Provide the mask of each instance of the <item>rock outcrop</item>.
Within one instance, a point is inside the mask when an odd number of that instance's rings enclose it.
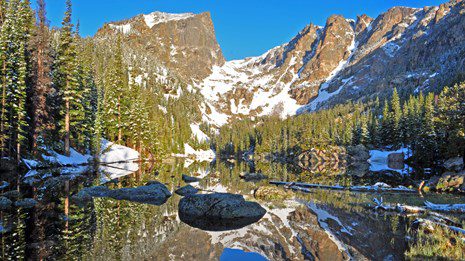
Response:
[[[179,207],[179,216],[182,221],[190,225],[204,230],[215,231],[227,230],[240,228],[259,220],[266,214],[266,210],[259,205],[258,203],[254,202],[245,201],[242,195],[238,195],[225,193],[215,193],[211,194],[198,194],[185,197],[180,200]]]
[[[261,56],[238,61],[227,62],[223,67],[214,69],[214,73],[198,85],[207,100],[203,112],[207,121],[221,125],[237,117],[277,114],[283,116],[321,109],[351,100],[363,100],[390,95],[394,86],[405,92],[413,92],[437,90],[459,75],[465,73],[465,35],[462,33],[465,27],[465,5],[463,1],[452,1],[437,7],[414,8],[402,7],[394,7],[374,19],[362,14],[355,21],[338,16],[331,16],[323,27],[309,25],[300,32],[290,42],[272,49]],[[213,115],[225,114],[225,120],[217,121]]]
[[[221,50],[217,42],[214,28],[210,13],[192,14],[172,14],[157,12],[149,14],[137,16],[127,20],[107,24],[97,32],[95,39],[98,41],[104,41],[109,38],[114,38],[118,33],[122,33],[124,45],[129,49],[136,49],[155,59],[167,68],[177,73],[180,77],[186,81],[203,79],[211,73],[214,66],[222,66],[225,61]]]
[[[209,13],[195,14],[169,14],[157,12],[146,15],[140,15],[124,21],[109,23],[99,30],[94,39],[97,43],[114,42],[120,32],[127,59],[146,60],[147,63],[160,65],[161,79],[167,81],[167,71],[172,74],[169,79],[180,80],[204,97],[198,106],[204,122],[219,126],[238,118],[271,115],[288,116],[329,107],[349,101],[367,100],[390,95],[394,87],[401,89],[403,93],[414,93],[438,90],[465,72],[465,2],[456,0],[438,6],[420,8],[394,7],[374,19],[363,14],[353,20],[337,15],[329,17],[324,26],[308,25],[287,43],[269,50],[261,56],[226,62],[216,39],[213,23]],[[159,76],[141,72],[139,80],[153,80]],[[165,86],[165,93],[174,92],[175,86]]]
[[[124,188],[112,190],[104,186],[99,186],[87,188],[83,189],[73,196],[73,200],[77,203],[81,205],[86,203],[91,200],[95,197],[107,197],[112,198],[118,200],[124,200],[155,205],[160,205],[164,204],[171,195],[166,186],[161,183],[157,182],[152,182],[145,186],[138,187],[132,188]]]
[[[181,196],[187,196],[197,194],[199,190],[196,188],[190,185],[189,185],[182,187],[176,190],[175,193]]]

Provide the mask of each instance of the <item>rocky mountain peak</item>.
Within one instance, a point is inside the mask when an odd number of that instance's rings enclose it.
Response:
[[[204,121],[220,126],[235,118],[260,116],[274,114],[284,117],[331,106],[353,100],[369,99],[389,94],[394,86],[403,92],[415,92],[433,90],[447,84],[447,79],[453,79],[465,72],[465,5],[463,0],[453,0],[439,6],[420,8],[394,7],[374,18],[363,14],[356,17],[356,21],[337,15],[331,15],[323,26],[308,24],[288,42],[272,49],[260,56],[225,62],[220,48],[216,40],[213,23],[209,13],[195,14],[169,14],[157,12],[106,25],[96,35],[96,40],[123,33],[125,46],[129,50],[139,50],[138,55],[154,57],[164,66],[177,75],[205,98],[200,108]]]
[[[180,78],[186,81],[205,79],[211,73],[214,66],[222,66],[225,61],[222,52],[216,39],[214,28],[210,13],[192,14],[194,13],[175,14],[171,14],[159,12],[154,12],[146,15],[140,15],[123,21],[111,23],[106,25],[98,31],[95,37],[97,39],[106,39],[111,38],[121,32],[124,36],[123,40],[125,46],[132,50],[138,50],[138,52],[156,59],[162,65],[171,71],[175,72]]]
[[[355,32],[357,35],[363,32],[368,29],[370,29],[370,26],[374,19],[370,17],[365,14],[362,15],[358,16],[357,16]]]
[[[389,94],[394,86],[406,93],[433,90],[445,84],[446,79],[452,79],[465,71],[465,37],[463,33],[465,26],[465,10],[462,0],[449,2],[436,7],[415,8],[403,7],[394,7],[375,18],[360,14],[355,21],[336,15],[330,16],[322,28],[311,24],[302,29],[296,36],[287,43],[272,49],[261,56],[240,61],[228,62],[197,86],[206,98],[206,106],[212,114],[206,113],[204,120],[222,125],[229,119],[237,117],[276,114],[283,116],[315,110],[351,100],[368,99]],[[222,115],[222,122],[215,122],[212,118]]]
[[[153,28],[155,25],[172,21],[177,21],[195,17],[195,14],[191,13],[173,14],[156,11],[156,12],[151,13],[146,15],[143,15],[144,20],[146,24],[149,28]]]

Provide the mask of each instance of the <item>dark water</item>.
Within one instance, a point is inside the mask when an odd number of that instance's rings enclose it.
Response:
[[[239,172],[261,172],[273,180],[294,181],[332,185],[368,185],[380,181],[395,185],[408,183],[410,178],[404,175],[359,173],[345,168],[330,166],[321,166],[317,169],[303,170],[294,166],[264,163],[254,165],[227,163],[192,163],[174,160],[163,164],[121,164],[92,171],[82,168],[28,173],[26,179],[24,173],[3,173],[0,179],[10,182],[10,187],[1,191],[18,190],[23,198],[34,198],[40,203],[32,209],[14,208],[0,212],[0,259],[5,260],[217,260],[302,260],[307,259],[334,260],[367,258],[374,260],[390,259],[395,260],[403,259],[407,247],[406,236],[411,220],[407,217],[374,213],[369,207],[374,197],[382,197],[387,202],[420,205],[427,199],[435,203],[450,203],[463,201],[457,196],[384,194],[384,195],[316,190],[309,194],[295,193],[286,201],[258,201],[268,212],[260,221],[240,229],[218,232],[210,232],[194,228],[182,222],[178,217],[177,208],[180,197],[174,194],[162,207],[106,198],[95,198],[88,206],[80,207],[74,204],[72,196],[86,186],[105,185],[112,189],[141,186],[152,180],[161,181],[172,191],[185,184],[181,178],[182,174],[201,177],[202,181],[194,185],[204,190],[203,193],[226,192],[244,195],[249,200],[254,200],[254,190],[268,182],[251,183],[241,180]]]

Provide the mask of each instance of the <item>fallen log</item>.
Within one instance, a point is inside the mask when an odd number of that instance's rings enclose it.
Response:
[[[456,233],[457,233],[465,235],[465,230],[462,228],[455,226],[445,224],[435,221],[431,221],[433,220],[418,218],[420,219],[415,220],[414,223],[416,222],[419,225],[427,225],[431,227],[435,226],[434,225],[442,227],[446,229],[448,229]]]
[[[437,211],[444,212],[448,212],[465,213],[465,204],[435,204],[428,201],[427,200],[424,204],[427,209]]]
[[[460,224],[445,216],[439,213],[432,211],[429,209],[421,207],[413,206],[398,204],[397,205],[383,204],[383,198],[378,199],[374,198],[373,200],[375,204],[374,210],[381,210],[395,212],[415,216],[422,215],[429,216],[436,222],[444,223],[448,225],[456,226],[460,226]]]
[[[315,189],[339,190],[345,190],[359,192],[384,192],[407,193],[417,193],[417,190],[411,189],[401,186],[393,188],[384,183],[377,183],[372,186],[352,186],[348,187],[336,185],[335,186],[316,184],[312,184],[296,182],[271,181],[268,183],[275,185],[281,185],[287,188],[292,188],[297,187]]]

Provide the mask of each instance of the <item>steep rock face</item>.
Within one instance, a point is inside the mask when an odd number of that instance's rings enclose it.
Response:
[[[123,33],[124,37],[123,42],[132,49],[140,49],[145,51],[147,56],[155,57],[162,65],[175,72],[185,81],[198,80],[202,79],[209,75],[213,66],[219,66],[223,65],[225,61],[221,50],[216,40],[213,23],[209,13],[195,14],[170,14],[157,12],[146,15],[140,15],[125,21],[107,24],[97,32],[96,38],[103,38],[117,34],[118,32]]]
[[[369,98],[391,92],[394,86],[406,93],[434,90],[441,87],[465,72],[465,36],[463,32],[465,28],[465,6],[463,2],[455,3],[451,2],[440,7],[430,7],[422,9],[394,8],[378,18],[373,22],[371,29],[361,34],[357,40],[359,46],[348,66],[337,75],[328,85],[329,90],[339,90],[338,94],[322,102],[312,104],[311,109],[326,107],[352,99]]]
[[[354,39],[355,35],[353,22],[345,19],[341,16],[334,15],[328,19],[319,42],[314,53],[313,57],[309,57],[309,61],[303,66],[299,76],[299,80],[295,82],[292,92],[294,98],[302,105],[307,104],[311,98],[317,95],[319,87],[331,73],[344,63],[349,58],[354,47]]]
[[[219,126],[238,118],[272,115],[284,117],[328,107],[349,101],[372,99],[377,96],[389,95],[395,86],[403,93],[436,90],[465,73],[465,7],[463,0],[453,0],[436,7],[415,8],[395,7],[375,18],[360,14],[355,21],[336,15],[330,16],[323,27],[310,24],[302,30],[289,42],[270,50],[261,56],[225,62],[220,48],[216,40],[213,25],[209,14],[168,14],[157,12],[147,15],[141,15],[125,21],[107,24],[96,35],[95,40],[113,39],[117,32],[122,32],[124,36],[123,42],[130,54],[136,53],[137,59],[148,58],[147,63],[159,65],[158,79],[180,79],[189,86],[190,91],[200,93],[203,98],[199,110],[202,114],[202,121]],[[174,90],[167,90],[175,98],[178,94]]]
[[[375,19],[362,15],[358,16],[356,22],[336,15],[329,18],[323,28],[310,24],[288,43],[272,49],[261,56],[228,62],[223,67],[215,67],[212,74],[197,86],[206,99],[206,103],[203,109],[205,121],[221,125],[235,118],[276,114],[283,117],[328,107],[351,100],[370,99],[379,96],[389,95],[395,87],[406,93],[435,90],[447,84],[458,76],[465,73],[465,3],[461,0],[454,0],[436,7],[415,8],[401,7],[393,7]]]

